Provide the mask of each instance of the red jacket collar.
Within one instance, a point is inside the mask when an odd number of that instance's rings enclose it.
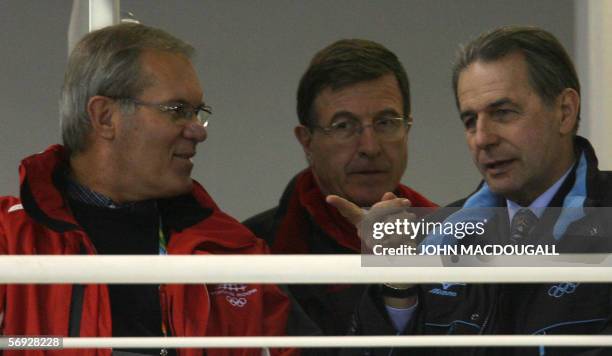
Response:
[[[22,160],[19,170],[20,176],[20,196],[24,208],[32,218],[55,231],[62,232],[79,228],[66,200],[62,195],[61,188],[63,175],[68,166],[68,152],[63,146],[55,144],[51,146],[44,151],[30,156]],[[193,181],[192,195],[200,208],[209,209],[210,213],[190,227],[189,239],[181,239],[181,243],[169,243],[169,252],[180,254],[191,254],[194,250],[213,251],[233,251],[237,249],[252,247],[255,239],[251,232],[233,218],[222,212],[204,188],[198,182]],[[187,207],[185,213],[189,213]]]
[[[309,245],[311,230],[309,226],[309,217],[331,238],[342,247],[357,253],[361,251],[360,242],[355,227],[340,214],[337,209],[325,202],[325,198],[317,184],[311,169],[306,169],[297,175],[294,188],[288,198],[286,212],[281,221],[271,248],[274,253],[283,253],[296,254],[309,253],[310,249]],[[396,195],[410,199],[413,207],[437,207],[437,205],[415,191],[406,186],[399,184],[396,190]]]
[[[52,145],[43,152],[29,156],[23,159],[19,168],[20,182],[20,196],[24,208],[32,218],[57,231],[63,231],[76,228],[77,224],[59,188],[61,175],[66,167],[68,154],[66,149],[60,145]]]

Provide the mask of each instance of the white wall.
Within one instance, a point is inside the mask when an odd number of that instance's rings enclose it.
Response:
[[[612,166],[612,17],[612,1],[606,0],[575,0],[576,19],[575,24],[576,62],[578,73],[581,79],[582,93],[582,107],[581,116],[583,121],[581,130],[584,135],[589,137],[598,154],[600,168],[611,170]]]
[[[143,23],[162,28],[192,43],[200,51],[196,63],[204,87],[206,100],[215,108],[207,142],[200,146],[194,176],[203,183],[222,208],[241,219],[274,205],[289,179],[306,164],[292,131],[297,122],[295,112],[295,94],[298,81],[315,51],[340,38],[357,37],[378,41],[397,53],[404,64],[411,80],[415,124],[411,132],[409,166],[403,181],[442,204],[464,196],[476,186],[479,177],[468,155],[450,87],[450,66],[457,46],[483,31],[505,24],[527,24],[540,26],[552,31],[573,53],[574,9],[572,0],[463,0],[459,1],[437,0],[328,0],[193,1],[122,0],[122,8],[133,12]],[[0,68],[0,168],[0,194],[17,194],[17,167],[20,159],[59,140],[57,100],[66,59],[67,31],[72,1],[67,0],[1,0],[0,5],[0,36],[2,64]]]

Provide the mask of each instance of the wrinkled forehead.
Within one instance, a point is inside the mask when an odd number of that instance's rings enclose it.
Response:
[[[457,89],[457,99],[460,110],[464,110],[468,106],[493,102],[503,98],[533,92],[529,79],[526,63],[522,56],[509,55],[498,60],[488,61],[479,60],[474,62],[465,68],[459,75]]]
[[[394,75],[388,74],[373,80],[362,81],[335,89],[331,87],[327,87],[319,92],[314,101],[314,111],[320,125],[329,121],[337,114],[341,113],[363,119],[372,118],[378,116],[382,112],[386,113],[393,112],[395,116],[401,116],[403,112],[403,99],[396,79]]]

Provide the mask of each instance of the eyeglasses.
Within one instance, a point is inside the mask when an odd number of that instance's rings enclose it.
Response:
[[[397,140],[403,137],[408,129],[412,124],[412,122],[401,117],[395,118],[381,118],[377,119],[371,124],[363,125],[360,120],[353,118],[343,118],[332,122],[329,126],[325,127],[314,125],[313,128],[318,129],[322,131],[333,139],[339,142],[346,142],[356,139],[363,132],[366,127],[372,127],[376,137],[383,141],[392,141]]]
[[[190,120],[194,117],[196,117],[201,125],[206,128],[208,125],[208,121],[212,113],[212,107],[204,104],[195,107],[185,103],[159,103],[147,102],[128,97],[112,98],[118,100],[125,100],[133,103],[137,105],[153,107],[157,108],[159,111],[170,114],[172,121],[186,120]]]

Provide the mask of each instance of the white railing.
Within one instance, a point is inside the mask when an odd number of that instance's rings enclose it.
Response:
[[[404,257],[415,261],[415,267],[363,267],[360,255],[247,255],[151,256],[57,256],[53,255],[23,256],[0,256],[0,283],[48,284],[55,283],[192,283],[309,283],[313,284],[342,283],[354,284],[358,283],[403,282],[424,283],[443,282],[492,283],[537,283],[567,281],[578,282],[612,282],[611,258],[607,258],[592,266],[582,263],[561,263],[554,267],[441,267],[440,258],[435,256],[416,256]]]
[[[448,282],[497,283],[531,282],[535,283],[564,281],[581,282],[612,282],[612,260],[605,255],[595,258],[596,263],[587,264],[583,262],[593,256],[565,259],[556,262],[559,267],[441,267],[446,263],[438,257],[409,256],[418,267],[362,267],[362,258],[358,255],[275,255],[126,256],[87,256],[14,255],[0,257],[0,284],[96,283],[257,283],[352,283],[408,282],[419,283]],[[63,348],[180,348],[315,347],[420,347],[517,346],[612,346],[612,336],[588,336],[508,335],[462,336],[455,335],[433,336],[354,336],[322,337],[243,337],[91,338],[63,338]]]
[[[106,338],[63,338],[63,348],[178,348],[182,347],[197,348],[222,348],[305,347],[312,348],[335,347],[351,348],[357,347],[461,347],[478,346],[482,347],[493,346],[497,347],[540,346],[612,346],[612,337],[606,336],[561,336],[543,335],[533,336],[501,335],[471,336],[446,335],[442,336],[348,336],[326,337],[198,337]]]

